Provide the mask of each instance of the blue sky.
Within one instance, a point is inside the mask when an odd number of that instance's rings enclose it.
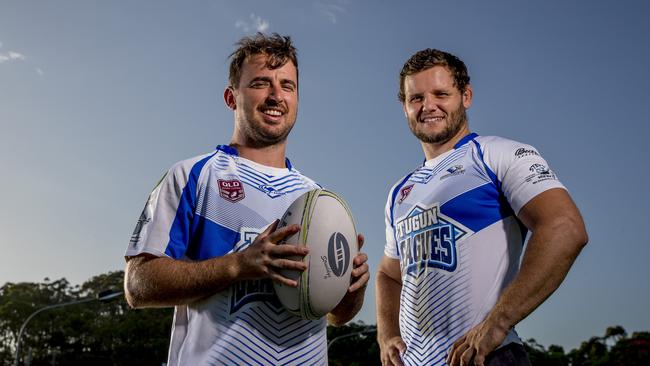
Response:
[[[468,64],[475,98],[469,116],[471,129],[483,135],[498,135],[536,145],[569,190],[584,215],[591,240],[558,292],[518,326],[519,333],[544,345],[559,344],[571,349],[591,336],[602,334],[607,326],[621,324],[629,332],[650,329],[649,242],[639,231],[648,224],[650,201],[647,193],[649,112],[650,50],[648,43],[650,6],[644,1],[408,1],[402,2],[335,0],[311,1],[240,1],[234,4],[214,0],[180,1],[8,1],[0,2],[0,155],[2,204],[0,208],[0,283],[64,278],[79,284],[94,275],[123,268],[123,253],[149,191],[168,167],[178,160],[211,151],[216,145],[230,141],[233,115],[222,103],[222,94],[227,78],[227,58],[238,38],[259,30],[291,35],[299,49],[300,99],[298,122],[290,138],[288,154],[296,168],[346,198],[367,241],[366,248],[373,273],[382,254],[384,241],[383,210],[388,189],[397,179],[420,164],[424,155],[408,128],[396,97],[398,73],[405,60],[415,51],[432,46],[455,53]],[[358,319],[374,324],[374,291],[370,290]]]

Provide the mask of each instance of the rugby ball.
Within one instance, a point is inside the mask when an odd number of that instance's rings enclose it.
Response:
[[[307,269],[301,273],[297,271],[285,270],[281,271],[282,275],[299,282],[296,288],[274,282],[275,290],[280,301],[289,312],[305,319],[319,319],[331,311],[345,295],[350,285],[354,258],[358,251],[357,235],[352,215],[348,206],[339,196],[332,192],[320,189],[314,189],[302,195],[291,204],[280,221],[279,227],[295,224],[299,224],[302,230],[285,240],[284,244],[302,245],[309,247],[309,254],[302,259],[307,265]]]

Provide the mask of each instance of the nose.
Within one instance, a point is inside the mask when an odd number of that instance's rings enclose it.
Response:
[[[433,98],[429,96],[425,96],[423,100],[423,102],[422,107],[423,111],[428,112],[435,111],[437,108],[434,98]]]
[[[272,84],[269,89],[269,94],[267,98],[270,100],[274,101],[277,103],[281,103],[283,100],[283,91],[280,85]]]

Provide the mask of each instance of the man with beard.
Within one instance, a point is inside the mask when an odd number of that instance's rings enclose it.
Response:
[[[285,156],[287,137],[296,120],[298,97],[298,74],[296,53],[289,37],[258,35],[241,39],[238,49],[231,55],[229,84],[224,93],[225,104],[234,111],[234,131],[229,144],[218,146],[214,152],[182,161],[173,166],[149,196],[126,252],[125,290],[128,303],[135,308],[175,306],[168,365],[327,365],[326,320],[303,320],[288,313],[279,302],[275,294],[272,281],[295,287],[297,283],[281,274],[281,270],[303,271],[307,267],[301,260],[308,252],[305,247],[281,244],[283,240],[299,231],[297,224],[278,229],[278,219],[298,196],[319,186],[294,168]],[[349,321],[360,309],[369,275],[366,254],[360,253],[353,259],[352,284],[341,302],[327,317],[331,324],[339,325]],[[364,242],[360,234],[359,247]]]
[[[405,64],[400,74],[400,100],[411,131],[420,141],[426,160],[424,164],[400,180],[390,191],[386,208],[386,246],[376,277],[377,325],[382,364],[390,365],[531,365],[514,326],[539,306],[559,285],[588,238],[581,215],[565,189],[534,147],[500,137],[482,136],[470,132],[466,112],[472,101],[473,93],[464,63],[454,55],[434,49],[425,49],[414,54]],[[519,267],[523,246],[528,230],[531,234]]]

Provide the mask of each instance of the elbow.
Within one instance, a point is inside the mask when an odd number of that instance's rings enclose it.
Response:
[[[347,316],[345,317],[337,316],[331,313],[330,312],[327,316],[327,324],[336,327],[340,327],[344,325],[350,321],[355,316]]]
[[[577,240],[579,244],[581,250],[583,248],[588,244],[589,239],[588,235],[585,229],[583,228],[582,232],[579,235]]]
[[[146,298],[144,289],[146,286],[144,285],[145,281],[142,277],[142,272],[139,267],[140,258],[132,258],[127,263],[124,281],[124,291],[126,300],[129,306],[134,309],[143,308],[147,306]]]
[[[589,240],[588,234],[585,227],[584,223],[581,217],[574,217],[566,220],[562,220],[563,225],[558,228],[559,232],[564,232],[566,236],[569,240],[572,245],[573,249],[576,251],[576,255],[585,247]]]
[[[579,250],[581,250],[585,247],[589,240],[588,234],[583,221],[581,217],[577,219],[573,221],[575,221],[574,225],[572,225],[573,229],[573,236],[574,242]]]
[[[144,307],[144,303],[136,288],[127,280],[125,278],[124,289],[125,297],[128,304],[131,308],[135,309]]]

